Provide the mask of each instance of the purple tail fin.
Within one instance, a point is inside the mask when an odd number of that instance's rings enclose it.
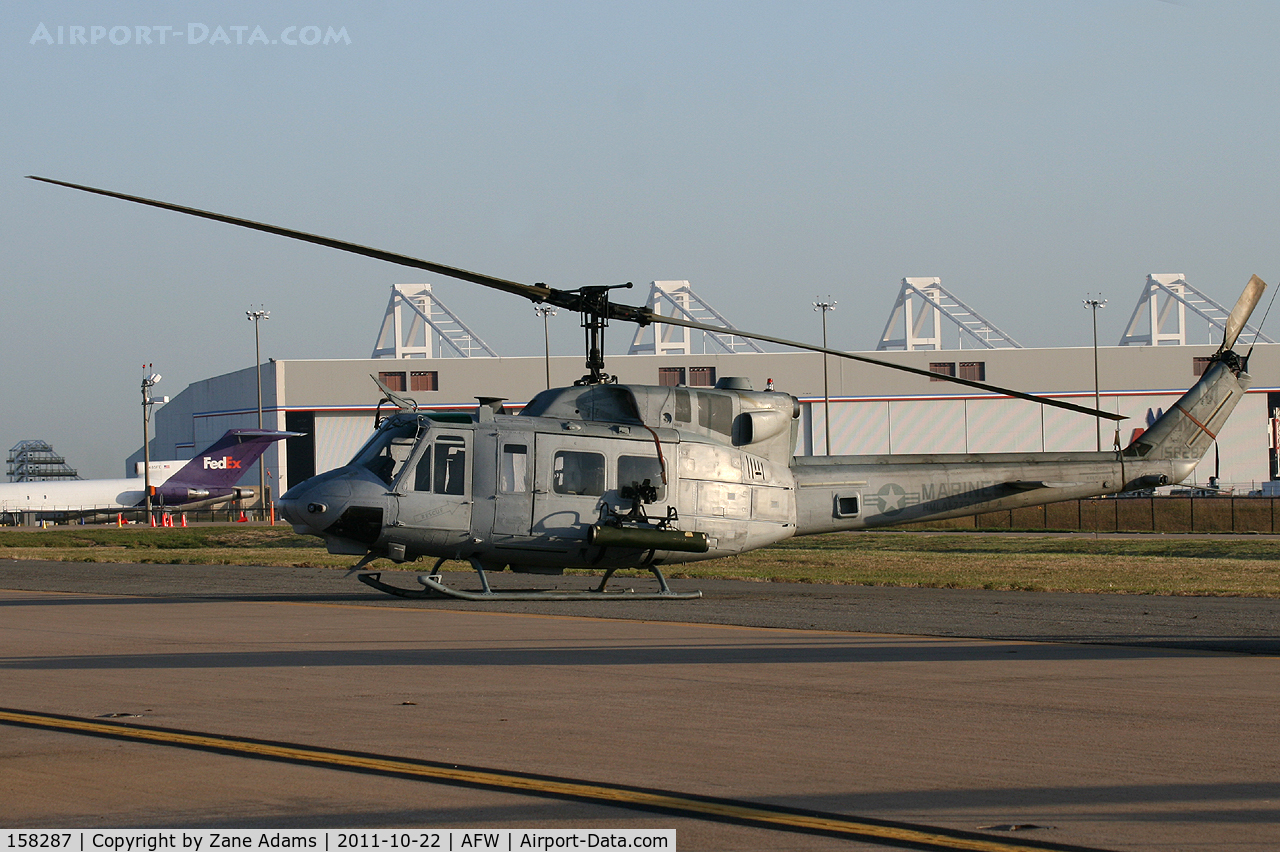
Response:
[[[232,429],[225,433],[219,440],[197,455],[181,469],[170,477],[166,485],[198,486],[202,488],[234,486],[260,457],[269,445],[284,438],[300,434],[293,432],[282,432],[253,429]]]

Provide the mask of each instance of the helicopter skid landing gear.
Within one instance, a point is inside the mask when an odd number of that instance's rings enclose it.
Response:
[[[684,600],[701,598],[701,591],[677,592],[670,589],[664,576],[657,566],[648,567],[659,583],[659,592],[639,592],[629,591],[607,592],[605,586],[617,569],[608,568],[599,585],[593,590],[576,591],[530,590],[492,591],[485,570],[476,558],[469,560],[479,577],[482,589],[477,592],[455,589],[440,583],[439,569],[447,559],[441,558],[436,563],[431,574],[419,574],[416,581],[424,588],[410,589],[390,585],[381,581],[381,572],[362,572],[356,575],[360,581],[382,592],[396,596],[417,599],[446,597],[471,601],[528,601],[625,600]]]

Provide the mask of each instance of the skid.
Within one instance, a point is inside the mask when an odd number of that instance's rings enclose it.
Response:
[[[659,583],[660,590],[656,592],[606,591],[604,587],[617,569],[608,569],[598,586],[593,590],[573,591],[527,590],[493,591],[489,585],[486,572],[476,561],[470,560],[481,581],[482,591],[466,591],[447,586],[436,580],[440,566],[447,560],[439,559],[434,569],[437,573],[416,575],[421,589],[403,588],[382,582],[380,572],[360,572],[356,574],[360,581],[373,588],[391,595],[416,599],[445,597],[471,601],[523,601],[534,600],[551,601],[604,600],[686,600],[702,598],[702,591],[676,592],[670,589],[661,571],[655,567],[649,568]]]

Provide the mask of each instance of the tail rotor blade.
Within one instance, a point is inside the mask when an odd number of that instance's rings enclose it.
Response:
[[[1220,351],[1224,351],[1232,349],[1238,337],[1243,330],[1251,314],[1267,287],[1266,283],[1256,275],[1253,275],[1241,295],[1226,321],[1223,341]]]

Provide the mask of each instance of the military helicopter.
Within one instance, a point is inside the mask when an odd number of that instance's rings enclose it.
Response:
[[[558,289],[542,284],[528,285],[304,232],[53,179],[28,176],[36,180],[287,237],[451,277],[576,312],[585,331],[587,373],[571,387],[543,390],[515,415],[507,414],[500,399],[482,397],[474,414],[432,413],[383,386],[384,400],[396,406],[349,463],[293,486],[278,501],[283,515],[298,532],[322,537],[330,552],[361,557],[352,570],[370,587],[403,597],[447,596],[469,600],[693,598],[701,593],[672,591],[661,566],[737,555],[796,536],[884,527],[1151,488],[1187,479],[1251,383],[1246,360],[1232,349],[1267,284],[1253,275],[1229,317],[1221,346],[1198,382],[1128,446],[1100,452],[886,455],[795,457],[799,400],[781,391],[754,391],[745,379],[724,378],[713,389],[619,384],[604,371],[603,337],[610,320],[677,325],[720,333],[725,329],[610,301],[611,292],[631,284]],[[958,377],[943,376],[857,354],[735,329],[740,336],[877,365],[1112,420],[1122,416]],[[604,576],[595,591],[494,591],[487,575],[505,568],[531,574],[561,574],[566,568],[603,570]],[[418,577],[418,590],[390,584],[365,567],[380,556],[401,564],[434,557],[434,568]],[[606,592],[607,581],[619,569],[649,570],[659,585],[654,593]],[[439,568],[450,559],[468,561],[482,586],[475,592],[444,586]],[[918,498],[885,500],[884,493]]]

